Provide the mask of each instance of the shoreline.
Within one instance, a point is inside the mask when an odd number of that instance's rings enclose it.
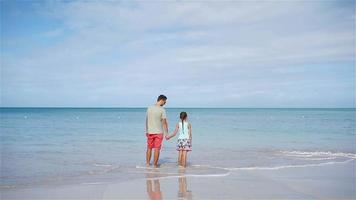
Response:
[[[173,174],[181,169],[174,168],[170,168],[165,171],[161,169],[147,171],[143,170],[139,171],[142,176],[132,180],[120,181],[115,181],[115,176],[111,175],[111,182],[102,182],[98,179],[93,179],[89,182],[78,184],[69,183],[62,185],[54,185],[32,186],[21,188],[0,189],[2,199],[49,199],[56,198],[65,199],[69,198],[74,199],[149,199],[152,195],[158,198],[161,196],[165,199],[178,198],[182,195],[189,199],[190,198],[204,199],[208,198],[213,199],[250,199],[311,199],[356,199],[355,185],[356,177],[355,173],[356,161],[341,163],[332,165],[316,166],[311,166],[300,168],[288,168],[273,170],[239,170],[235,171],[231,170],[224,174],[223,171],[215,171],[215,169],[199,168],[201,175],[195,176],[197,172],[187,170],[178,175]],[[210,176],[214,172],[217,176]],[[193,176],[188,173],[194,173]]]

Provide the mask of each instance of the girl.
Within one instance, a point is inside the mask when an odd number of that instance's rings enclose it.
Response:
[[[184,167],[186,167],[187,152],[191,151],[192,135],[192,126],[191,124],[187,122],[187,114],[186,112],[182,112],[181,111],[180,116],[181,121],[177,124],[175,129],[171,136],[167,136],[166,138],[167,140],[175,136],[179,131],[179,134],[177,144],[177,151],[179,151],[178,160],[178,165]]]

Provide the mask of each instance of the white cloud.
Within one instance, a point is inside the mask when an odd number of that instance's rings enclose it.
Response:
[[[43,36],[51,38],[53,37],[57,37],[62,35],[63,34],[63,30],[61,29],[53,29],[55,30],[48,31],[44,33],[43,32]]]
[[[43,47],[38,47],[21,58],[7,57],[4,66],[4,89],[10,100],[17,98],[23,94],[37,94],[40,90],[51,96],[56,88],[55,96],[69,96],[67,100],[63,99],[63,104],[71,104],[70,97],[93,96],[88,105],[98,103],[114,105],[129,105],[130,102],[120,101],[120,94],[136,96],[141,95],[147,96],[165,91],[174,95],[188,93],[193,97],[205,97],[211,100],[210,104],[218,103],[222,99],[229,99],[231,106],[247,105],[252,97],[256,98],[255,106],[259,103],[258,97],[269,93],[269,101],[273,106],[277,101],[273,95],[285,100],[285,104],[292,103],[294,98],[284,98],[296,92],[285,87],[281,93],[277,88],[286,83],[280,75],[283,71],[290,71],[299,66],[334,63],[355,62],[355,21],[354,14],[347,8],[320,2],[275,2],[257,3],[225,1],[221,2],[106,2],[78,2],[50,2],[37,8],[38,13],[47,18],[59,21],[64,25],[41,34],[47,37],[54,38],[66,35],[62,42]],[[263,76],[274,69],[274,73],[266,85]],[[215,98],[216,91],[221,92],[221,98]],[[321,85],[315,84],[315,88],[320,90]],[[146,105],[144,100],[139,104]],[[316,100],[317,96],[310,94]],[[303,74],[298,74],[301,79]]]

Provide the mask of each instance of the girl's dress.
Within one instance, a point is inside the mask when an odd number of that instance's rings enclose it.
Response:
[[[191,144],[191,140],[189,138],[189,131],[188,127],[189,123],[188,122],[184,122],[182,126],[182,122],[179,122],[179,134],[177,144],[177,151],[183,150],[187,151],[191,151],[192,149]]]

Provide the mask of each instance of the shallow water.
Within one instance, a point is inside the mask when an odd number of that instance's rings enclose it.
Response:
[[[140,176],[140,166],[144,166],[146,138],[144,134],[145,108],[126,109],[110,109],[34,108],[1,108],[1,186],[16,186],[54,182],[65,180],[83,180],[91,176],[113,177],[124,180],[130,177]],[[193,151],[189,153],[187,175],[210,175],[223,174],[233,170],[276,170],[286,168],[330,165],[348,162],[356,159],[355,109],[193,109],[168,109],[167,110],[170,132],[178,121],[179,111],[187,111],[189,120],[193,126]],[[162,170],[175,175],[177,170],[176,161],[175,138],[168,141],[164,141],[160,159]]]

